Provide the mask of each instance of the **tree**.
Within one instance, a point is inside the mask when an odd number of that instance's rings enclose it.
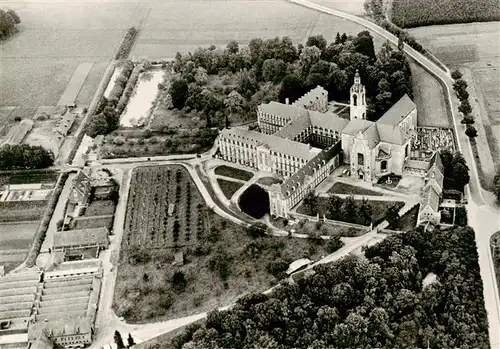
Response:
[[[357,206],[353,196],[351,195],[344,199],[344,200],[341,207],[341,214],[342,220],[350,222],[354,222],[356,220],[357,212]]]
[[[114,334],[114,341],[117,346],[118,349],[124,349],[125,347],[123,340],[119,331],[117,329]]]
[[[262,68],[262,77],[264,81],[270,81],[275,83],[279,83],[283,78],[286,74],[286,65],[284,61],[280,59],[271,58],[264,61]]]
[[[400,218],[399,213],[399,209],[397,204],[392,204],[388,209],[386,215],[385,214],[385,219],[389,224],[394,222],[398,220]]]
[[[183,108],[187,98],[188,98],[188,93],[189,91],[187,82],[183,79],[176,79],[171,85],[169,91],[172,101],[174,108],[181,109]]]
[[[462,124],[471,125],[475,123],[474,117],[470,115],[465,115],[463,119],[461,121]]]
[[[187,285],[187,281],[183,272],[178,270],[179,271],[174,272],[173,276],[172,277],[172,286],[174,289],[175,290],[179,292],[183,291],[186,287]]]
[[[307,47],[314,46],[318,48],[322,51],[324,51],[327,45],[327,42],[325,38],[321,35],[317,35],[315,36],[310,36],[307,40],[306,45]]]
[[[404,50],[404,40],[403,35],[399,35],[398,38],[398,50],[401,52],[405,51]]]
[[[499,200],[500,202],[500,169],[499,169],[496,174],[494,178],[494,192],[496,196],[498,202]]]
[[[467,124],[467,125],[465,133],[469,138],[475,138],[477,135],[477,131],[473,125]]]
[[[231,54],[235,54],[238,53],[239,49],[239,45],[238,42],[234,41],[230,41],[227,45],[226,47],[227,51]]]
[[[372,220],[373,210],[368,200],[364,199],[363,199],[361,204],[358,210],[358,217],[357,215],[360,224],[367,225],[371,224]]]
[[[468,98],[467,87],[467,82],[462,79],[458,79],[453,83],[453,87],[457,94],[460,100],[466,99]],[[467,98],[464,97],[467,96]]]
[[[366,0],[364,3],[364,8],[367,15],[372,18],[376,20],[378,20],[384,17],[384,13],[382,0]]]
[[[376,56],[373,42],[373,38],[370,33],[369,31],[361,31],[353,41],[355,51],[368,57],[372,60],[370,61],[375,61]]]
[[[341,240],[339,235],[334,235],[327,241],[326,248],[326,249],[328,253],[332,253],[343,247],[344,244]]]
[[[317,214],[318,212],[318,203],[319,199],[318,198],[314,193],[315,192],[309,192],[303,200],[303,204],[307,209],[309,213],[309,215],[313,216]]]
[[[103,114],[93,115],[91,122],[87,125],[86,132],[90,137],[94,138],[98,135],[104,135],[108,133],[108,124],[105,117],[104,118]]]
[[[241,112],[245,102],[245,100],[237,91],[233,90],[227,97],[223,102],[225,107],[228,108],[230,114],[229,119],[232,119],[233,113],[236,113]],[[229,124],[227,117],[226,118],[226,128],[227,126],[228,128]]]
[[[462,73],[457,69],[455,70],[451,73],[451,77],[455,80],[461,79],[462,75]]]
[[[459,112],[461,112],[465,117],[465,115],[469,115],[472,111],[472,108],[467,98],[466,100],[462,100],[458,108]]]
[[[52,152],[40,146],[32,146],[25,144],[17,144],[13,145],[6,145],[0,146],[0,170],[27,169],[36,169],[45,168],[53,165],[54,160],[54,156]]]
[[[296,100],[301,97],[304,93],[305,87],[304,82],[301,78],[294,74],[289,74],[283,79],[279,93],[279,100],[284,103],[287,97],[291,102]]]
[[[128,345],[129,349],[130,348],[134,345],[135,345],[135,342],[133,338],[129,332],[129,334],[127,339]]]

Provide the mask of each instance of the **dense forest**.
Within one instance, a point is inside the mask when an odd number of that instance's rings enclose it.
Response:
[[[409,232],[388,237],[384,241],[365,250],[365,257],[349,256],[333,264],[316,267],[313,275],[303,278],[296,283],[279,286],[272,295],[253,294],[243,297],[231,310],[210,313],[204,323],[192,325],[169,343],[153,346],[157,348],[196,349],[254,349],[258,348],[275,349],[299,348],[310,349],[349,348],[489,348],[488,329],[473,229],[466,227],[455,227],[445,230],[425,231],[421,226]],[[429,282],[426,276],[435,274],[435,280]]]
[[[258,105],[273,100],[285,101],[286,97],[292,102],[319,84],[328,90],[330,99],[347,101],[356,70],[359,70],[363,84],[367,87],[368,105],[368,118],[372,120],[377,119],[405,94],[412,96],[410,79],[411,73],[409,65],[402,52],[385,43],[376,55],[372,38],[368,31],[362,31],[356,37],[337,34],[335,41],[330,43],[322,36],[313,36],[308,39],[305,46],[301,44],[295,46],[288,37],[276,38],[265,40],[258,38],[251,40],[248,46],[242,47],[236,42],[230,42],[225,49],[219,49],[214,46],[198,49],[193,53],[185,55],[178,53],[174,65],[175,74],[169,86],[162,86],[163,92],[171,98],[172,108],[202,111],[207,119],[207,126],[224,126],[229,114],[236,112],[254,114]],[[209,83],[212,77],[217,75],[223,79],[222,84]]]
[[[25,144],[19,144],[17,145],[5,145],[0,148],[0,170],[25,169],[36,169],[49,167],[54,163],[54,154],[51,152],[40,146],[32,146]]]
[[[21,22],[20,18],[16,12],[10,9],[6,11],[0,8],[0,40],[6,39],[17,31],[16,25]]]

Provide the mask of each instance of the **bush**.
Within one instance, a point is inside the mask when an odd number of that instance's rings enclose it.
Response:
[[[146,249],[141,249],[133,251],[130,255],[129,260],[129,261],[131,265],[144,264],[149,263],[151,260],[151,256],[148,250]]]
[[[269,273],[278,279],[282,279],[286,277],[286,272],[291,262],[292,261],[288,259],[278,258],[273,261],[269,262],[266,266],[266,269],[268,273]]]
[[[69,172],[63,172],[60,176],[53,191],[48,203],[47,208],[41,221],[34,235],[32,244],[31,244],[26,261],[26,265],[29,269],[34,266],[42,245],[45,238],[48,227],[56,206],[60,196],[65,183],[69,176]]]
[[[455,211],[455,225],[462,226],[466,226],[468,222],[467,213],[467,211],[465,207],[463,206],[459,206],[461,207],[457,207]]]
[[[461,79],[462,75],[462,73],[457,69],[455,70],[451,73],[451,77],[455,80]]]
[[[340,236],[336,235],[334,236],[332,236],[327,242],[326,246],[326,250],[328,253],[332,253],[338,250],[344,246],[344,243],[341,241]]]
[[[127,58],[134,43],[135,39],[137,35],[137,29],[133,27],[132,27],[128,29],[126,34],[118,50],[115,55],[115,59],[119,60]]]
[[[473,125],[469,124],[468,123],[466,129],[465,133],[469,138],[473,138],[477,137],[477,131]]]
[[[177,271],[173,274],[172,281],[172,285],[173,289],[179,292],[183,291],[186,287],[187,285],[187,281],[185,277],[185,274],[181,271]]]
[[[208,265],[209,269],[213,272],[217,272],[222,281],[226,281],[229,276],[231,272],[231,265],[233,258],[227,252],[223,250],[219,250],[217,253],[208,260]]]

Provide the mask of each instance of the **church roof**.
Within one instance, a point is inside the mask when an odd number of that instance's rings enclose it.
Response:
[[[376,147],[376,145],[380,143],[380,136],[378,130],[377,124],[373,123],[371,126],[366,129],[363,133],[367,139],[368,141],[368,146],[372,149]]]
[[[403,132],[398,125],[393,125],[383,124],[377,123],[377,130],[381,141],[386,143],[402,145],[406,142],[406,138]]]
[[[343,130],[342,132],[350,135],[355,136],[360,132],[364,133],[368,128],[374,124],[374,122],[363,119],[353,119],[348,122],[346,126]]]
[[[391,107],[377,122],[377,123],[389,125],[397,125],[409,114],[417,107],[406,93],[402,98]]]
[[[287,119],[295,119],[300,116],[307,114],[307,110],[303,108],[296,106],[272,101],[268,103],[262,104],[258,107],[262,112],[273,115],[281,117]]]
[[[424,209],[428,205],[434,212],[438,212],[439,206],[440,195],[435,189],[433,186],[428,186],[424,188],[424,189],[422,197],[422,205]]]

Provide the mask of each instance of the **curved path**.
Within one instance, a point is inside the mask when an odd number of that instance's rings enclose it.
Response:
[[[483,282],[485,305],[488,315],[490,343],[491,348],[500,349],[500,304],[497,284],[490,247],[490,238],[496,231],[500,230],[500,215],[498,210],[488,204],[483,197],[476,165],[468,138],[465,134],[465,127],[460,123],[461,119],[458,109],[459,102],[455,95],[451,93],[453,89],[453,80],[450,75],[439,68],[425,56],[405,44],[404,52],[418,64],[440,81],[443,87],[447,104],[451,107],[455,134],[459,150],[463,155],[471,171],[471,177],[470,182],[466,189],[469,199],[467,207],[469,224],[475,231],[481,277]],[[362,18],[337,10],[323,6],[307,0],[286,0],[288,1],[321,12],[353,21],[365,27],[371,31],[397,45],[399,39],[389,32],[375,24]]]

